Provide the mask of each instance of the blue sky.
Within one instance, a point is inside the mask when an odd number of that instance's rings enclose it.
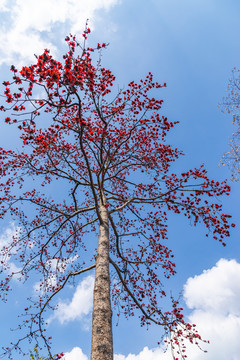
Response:
[[[0,80],[8,80],[10,64],[27,65],[34,61],[34,53],[39,54],[47,47],[57,56],[65,51],[63,41],[66,34],[72,33],[80,36],[87,17],[92,29],[91,42],[109,42],[110,46],[104,51],[103,64],[111,69],[116,76],[120,87],[126,85],[132,80],[138,80],[151,71],[158,82],[167,82],[167,88],[162,90],[161,95],[164,101],[163,112],[170,120],[180,122],[169,136],[169,142],[184,151],[186,156],[181,158],[173,169],[181,171],[204,164],[208,170],[209,177],[220,180],[228,178],[232,189],[231,195],[222,199],[226,213],[232,214],[234,222],[238,225],[234,230],[226,248],[206,236],[202,227],[193,228],[182,216],[171,216],[169,223],[169,237],[168,246],[174,251],[178,274],[168,283],[168,291],[176,295],[183,290],[182,303],[190,320],[196,323],[202,336],[211,340],[207,353],[188,347],[190,360],[238,359],[240,350],[239,336],[240,328],[240,253],[239,230],[239,183],[230,182],[230,173],[227,168],[218,165],[223,153],[228,150],[228,139],[234,131],[231,114],[222,113],[217,106],[224,95],[233,66],[240,68],[239,24],[240,2],[235,0],[100,0],[1,0],[0,5]],[[50,319],[49,330],[55,334],[54,347],[55,352],[66,352],[65,360],[89,360],[91,337],[91,296],[93,280],[91,275],[83,277],[67,294],[59,298],[59,309]],[[157,343],[161,331],[153,326],[148,330],[139,327],[138,318],[127,321],[121,317],[118,327],[114,317],[114,344],[115,360],[171,360],[169,352],[163,354]],[[25,295],[32,296],[37,285],[33,280],[24,285],[17,282],[7,304],[1,304],[0,310],[1,322],[0,327],[2,346],[14,338],[15,334],[7,329],[16,327],[16,316],[23,310]],[[16,134],[7,126],[1,123],[0,146],[17,146]],[[7,242],[15,228],[14,224],[5,222],[1,224],[0,245]]]

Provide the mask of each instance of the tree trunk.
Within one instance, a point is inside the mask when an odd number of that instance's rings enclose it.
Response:
[[[113,360],[113,351],[112,328],[112,316],[110,294],[110,285],[109,262],[109,234],[108,211],[102,203],[100,205],[100,212],[103,222],[99,227],[99,232],[98,251],[96,259],[95,281],[94,288],[93,310],[92,321],[92,337],[91,360]]]

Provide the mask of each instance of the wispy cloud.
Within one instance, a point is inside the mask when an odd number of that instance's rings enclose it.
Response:
[[[33,286],[34,292],[39,292],[39,290],[42,294],[50,288],[48,287],[52,287],[56,286],[57,282],[57,273],[64,273],[68,266],[78,259],[78,255],[69,258],[63,259],[53,259],[49,260],[45,263],[45,267],[48,272],[49,276],[48,277],[43,280],[45,281],[36,282]]]
[[[2,262],[3,269],[9,274],[16,273],[16,276],[12,277],[15,279],[21,279],[21,274],[17,274],[22,270],[11,260],[11,257],[16,253],[18,249],[16,245],[10,252],[3,250],[11,246],[13,239],[18,239],[18,234],[20,231],[20,227],[16,227],[12,222],[0,235],[0,259]]]

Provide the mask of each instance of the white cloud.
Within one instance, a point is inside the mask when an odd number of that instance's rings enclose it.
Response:
[[[88,360],[88,357],[84,354],[83,354],[82,350],[78,347],[74,347],[76,348],[73,348],[71,352],[67,352],[63,358],[60,359],[64,360]]]
[[[172,360],[169,356],[169,354],[164,353],[160,348],[152,349],[152,350],[147,347],[144,347],[144,348],[138,355],[130,354],[126,357],[123,355],[119,354],[115,354],[114,356],[114,360],[160,360],[158,359],[165,360]],[[67,352],[61,359],[62,360],[88,360],[88,357],[82,352],[81,348],[77,347],[74,347],[71,352]]]
[[[45,281],[36,282],[33,286],[34,292],[41,292],[42,294],[48,290],[49,288],[54,287],[57,285],[57,278],[56,273],[63,273],[67,269],[68,265],[72,264],[80,256],[76,255],[69,258],[63,259],[52,259],[48,260],[45,264],[45,268],[47,269],[49,273],[48,277],[43,280]]]
[[[55,287],[57,284],[57,278],[55,274],[52,274],[45,278],[44,281],[37,282],[33,285],[33,289],[35,293],[36,293],[40,292],[41,294],[42,295],[51,288]]]
[[[131,354],[129,354],[126,358],[122,355],[114,355],[114,360],[159,360],[161,357],[161,360],[168,360],[162,355],[164,355],[162,350],[158,348],[156,349],[151,350],[146,347],[137,355]],[[88,360],[88,357],[82,352],[81,348],[77,347],[74,347],[71,352],[67,352],[61,360]]]
[[[0,4],[0,11],[6,11],[6,12],[10,10],[7,8],[7,4],[8,0],[2,0]]]
[[[198,360],[203,359],[207,360],[222,359],[235,360],[239,359],[240,347],[239,337],[240,331],[240,264],[233,260],[220,259],[214,268],[205,271],[200,275],[193,278],[189,278],[184,288],[184,296],[187,306],[193,310],[189,317],[190,322],[197,324],[198,330],[202,337],[210,341],[210,345],[205,347],[209,353],[205,355],[192,347],[189,348],[189,357],[194,360]]]
[[[57,319],[62,324],[71,321],[75,320],[79,320],[83,321],[86,320],[86,316],[91,312],[92,308],[93,301],[93,297],[94,277],[91,275],[83,279],[77,287],[72,299],[70,302],[62,301],[58,302],[58,307],[53,316],[50,320]]]
[[[6,272],[10,274],[15,273],[17,275],[12,278],[20,280],[21,278],[21,274],[17,274],[17,273],[21,271],[21,268],[17,267],[15,263],[11,261],[10,260],[12,255],[16,254],[18,247],[18,246],[13,247],[9,252],[4,250],[6,248],[10,247],[13,241],[13,240],[17,240],[19,232],[20,232],[20,227],[16,227],[13,223],[1,233],[0,238],[0,260],[3,261],[3,265]]]
[[[161,348],[149,349],[148,347],[144,347],[144,348],[138,355],[130,354],[125,357],[125,356],[119,354],[114,356],[114,360],[159,360],[159,359],[163,360],[167,360],[167,359],[171,360],[171,357],[169,357],[169,353],[164,353],[162,349]]]
[[[54,259],[48,260],[45,265],[46,268],[50,271],[56,271],[62,273],[65,271],[68,266],[69,265],[74,263],[79,257],[80,256],[76,255],[68,258],[56,259]]]
[[[193,278],[189,278],[184,287],[184,296],[187,306],[191,309],[195,309],[226,315],[229,313],[234,314],[240,314],[240,291],[240,264],[233,260],[220,259],[213,268],[206,270],[200,275]]]
[[[13,1],[4,1],[0,6],[0,17],[1,21],[0,34],[1,37],[0,50],[1,55],[0,60],[0,64],[5,63],[10,64],[21,65],[27,61],[33,60],[33,53],[40,54],[44,48],[51,48],[52,52],[57,51],[51,40],[51,33],[58,28],[59,37],[63,37],[69,33],[80,34],[84,28],[86,20],[89,18],[91,21],[91,28],[95,18],[97,10],[108,10],[122,0],[40,0],[15,0]]]
[[[17,237],[17,233],[19,232],[20,228],[16,227],[15,226],[12,222],[1,234],[0,237],[0,249],[4,249],[2,248],[7,247],[11,244],[13,237]]]

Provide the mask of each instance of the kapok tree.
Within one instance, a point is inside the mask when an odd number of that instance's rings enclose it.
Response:
[[[230,147],[229,151],[224,154],[221,160],[221,163],[228,166],[231,171],[232,175],[231,180],[239,181],[240,175],[240,115],[239,111],[240,103],[240,71],[234,68],[232,72],[232,77],[230,78],[227,90],[227,96],[223,98],[221,105],[223,113],[225,111],[233,114],[233,123],[236,127],[231,139],[229,143]]]
[[[151,72],[138,83],[131,81],[125,89],[113,91],[115,76],[101,65],[100,56],[94,61],[94,54],[101,52],[107,44],[99,44],[94,48],[87,47],[86,39],[90,29],[86,28],[82,45],[72,36],[66,38],[69,49],[62,62],[53,58],[48,50],[36,58],[36,63],[19,71],[12,65],[12,80],[4,82],[6,104],[1,106],[2,114],[6,113],[4,122],[18,126],[22,148],[18,151],[0,148],[1,194],[1,219],[9,215],[18,226],[18,232],[9,244],[2,249],[2,273],[7,274],[9,256],[20,270],[4,275],[1,284],[1,296],[5,296],[14,277],[19,276],[27,280],[33,272],[41,278],[38,302],[33,297],[24,312],[25,333],[18,341],[4,351],[8,356],[13,348],[21,351],[21,341],[27,338],[35,340],[42,339],[48,350],[51,358],[50,338],[46,332],[45,319],[56,303],[54,298],[79,276],[95,268],[94,299],[93,303],[91,360],[113,360],[112,319],[111,302],[118,315],[132,316],[138,313],[141,325],[157,324],[162,327],[178,357],[185,358],[184,338],[197,343],[200,337],[193,325],[186,323],[177,300],[170,298],[170,308],[163,310],[164,280],[175,274],[173,255],[166,245],[167,239],[167,219],[169,213],[183,214],[196,225],[201,222],[206,226],[207,233],[212,232],[213,238],[225,245],[224,238],[229,236],[228,215],[222,213],[222,206],[214,202],[223,194],[229,195],[230,187],[224,182],[220,183],[208,179],[206,170],[202,167],[184,172],[179,175],[170,172],[170,165],[183,153],[166,143],[166,135],[175,125],[159,112],[163,101],[151,96],[167,85],[154,82]]]

